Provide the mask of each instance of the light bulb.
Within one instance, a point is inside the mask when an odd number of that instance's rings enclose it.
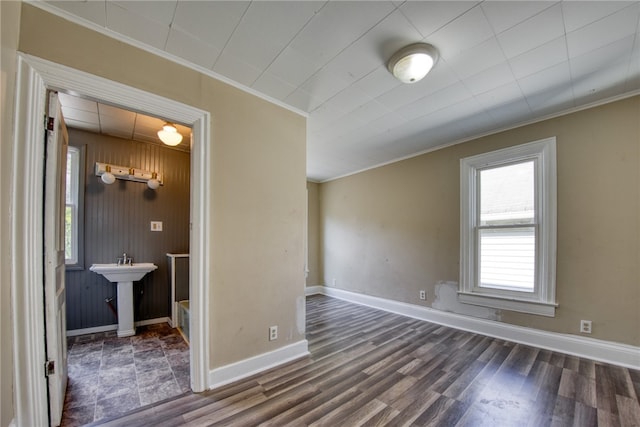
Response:
[[[158,136],[163,143],[170,146],[177,146],[182,140],[182,136],[177,130],[175,126],[170,123],[165,123],[162,130],[157,132]]]
[[[111,173],[111,168],[108,164],[105,169],[106,169],[104,173],[101,175],[101,179],[103,183],[108,184],[113,184],[116,180],[115,176]]]
[[[158,188],[159,188],[160,183],[159,182],[157,179],[150,179],[147,183],[148,187],[153,190],[155,190]]]

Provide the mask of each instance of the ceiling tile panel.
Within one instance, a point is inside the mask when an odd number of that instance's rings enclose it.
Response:
[[[353,84],[353,86],[367,93],[371,98],[375,98],[403,84],[392,76],[386,67],[379,67]]]
[[[571,58],[570,62],[572,79],[577,80],[587,75],[600,71],[605,71],[610,68],[614,64],[623,63],[623,66],[628,65],[631,58],[630,53],[635,39],[635,35],[631,35],[610,44],[594,50],[589,51],[579,56]]]
[[[421,34],[423,38],[428,37],[435,32],[462,15],[480,2],[474,1],[406,1],[399,8],[407,18]]]
[[[443,89],[404,107],[398,109],[397,112],[404,118],[410,121],[442,109],[451,105],[459,103],[472,97],[468,89],[461,84],[454,84],[447,88]]]
[[[125,138],[132,139],[134,134],[135,118],[133,118],[130,120],[123,120],[122,117],[106,116],[101,116],[100,121],[101,132],[107,134]]]
[[[484,1],[481,6],[487,18],[491,24],[496,34],[500,33],[534,16],[544,10],[554,5],[555,2],[547,1]]]
[[[472,76],[464,80],[463,82],[466,87],[472,94],[477,95],[488,91],[494,89],[507,83],[515,81],[515,78],[508,63],[503,62],[499,64]]]
[[[46,1],[49,3],[81,18],[85,19],[94,23],[101,27],[106,27],[106,8],[104,0],[98,1],[89,1],[81,2],[73,0],[71,1]]]
[[[492,108],[489,113],[495,121],[497,126],[502,127],[511,126],[525,121],[531,116],[531,109],[525,99],[517,98]]]
[[[345,80],[340,76],[335,75],[329,69],[322,69],[303,84],[300,88],[310,94],[312,98],[312,101],[308,111],[312,111],[324,102],[328,100],[349,86],[350,82]]]
[[[565,88],[569,88],[568,82],[572,81],[569,63],[566,61],[523,78],[518,81],[520,88],[527,99],[542,98],[553,96],[553,94],[561,91]],[[531,102],[532,107],[536,105],[536,102]]]
[[[187,34],[191,34],[196,38],[200,39],[205,43],[216,47],[217,49],[222,50],[250,3],[247,1],[222,1],[218,2],[204,1],[180,1],[177,6],[172,27],[180,30]]]
[[[511,82],[476,96],[476,99],[484,109],[490,112],[495,108],[506,105],[509,105],[523,100],[523,94],[517,82]]]
[[[640,11],[640,2],[633,5],[593,23],[567,34],[567,41],[569,57],[574,57],[607,45],[613,42],[635,34],[638,30],[638,18]]]
[[[107,27],[112,30],[149,45],[158,49],[164,49],[165,47],[169,31],[169,26],[136,14],[129,10],[122,7],[117,3],[107,2],[106,6],[107,16]]]
[[[345,80],[355,81],[369,74],[374,70],[380,68],[385,68],[389,58],[399,49],[409,44],[422,40],[421,34],[410,24],[402,13],[395,11],[385,18],[359,39],[345,49],[325,66],[334,73],[341,75]]]
[[[98,113],[98,106],[97,102],[80,98],[75,96],[69,95],[61,92],[57,94],[61,103],[65,109],[70,109],[68,108],[89,112]]]
[[[99,116],[97,112],[89,111],[68,107],[65,106],[64,99],[61,99],[63,114],[65,120],[69,120],[80,121],[85,123],[97,125],[99,126],[100,122]]]
[[[287,47],[275,60],[267,69],[267,72],[280,79],[289,83],[294,86],[298,87],[315,73],[319,69],[313,60],[309,60],[308,55],[303,55],[291,47]]]
[[[239,23],[225,48],[225,52],[229,52],[235,57],[260,69],[265,69],[275,58],[291,41],[294,36],[307,24],[317,11],[322,8],[325,2],[301,2],[269,1],[267,2],[252,2]]]
[[[391,110],[400,108],[439,90],[446,88],[459,81],[455,74],[444,60],[440,60],[429,74],[422,80],[416,83],[408,85],[404,84],[397,85],[391,90],[376,98],[381,103]]]
[[[99,133],[100,129],[99,124],[95,123],[89,123],[65,118],[65,122],[66,126],[70,128],[74,128],[84,130],[90,132]]]
[[[190,62],[208,69],[212,68],[220,53],[219,49],[211,45],[207,44],[203,41],[178,29],[172,28],[169,33],[165,50],[169,53],[185,59]]]
[[[575,99],[578,104],[594,102],[598,99],[612,97],[620,94],[624,92],[628,74],[629,64],[627,61],[620,61],[608,67],[607,69],[584,76],[575,83],[573,89]]]
[[[631,1],[564,1],[562,4],[566,32],[571,32],[610,15],[634,3]]]
[[[260,77],[253,83],[252,88],[276,99],[283,100],[296,89],[296,87],[282,79],[279,78],[269,72],[265,72],[260,75]]]
[[[479,45],[463,52],[447,60],[447,64],[449,64],[459,78],[464,79],[469,77],[498,64],[507,61],[496,38],[492,37]]]
[[[124,1],[114,1],[114,3],[136,15],[145,17],[147,19],[155,21],[168,27],[172,23],[177,4],[177,0],[146,0],[142,1],[138,0],[128,0]]]
[[[446,59],[452,58],[464,51],[480,44],[494,36],[494,33],[481,8],[476,6],[425,39],[426,41],[435,45],[438,49],[441,55]]]
[[[527,20],[499,34],[498,39],[507,57],[512,58],[523,53],[540,46],[561,36],[565,33],[561,6],[558,4],[547,9]]]
[[[257,79],[264,70],[257,68],[251,64],[246,62],[241,59],[236,57],[231,52],[224,51],[218,58],[212,70],[224,76],[234,76],[234,80],[237,82],[250,87]]]
[[[562,36],[531,50],[510,59],[509,62],[516,78],[522,78],[563,62],[567,61],[568,57],[566,43],[566,38]]]
[[[136,113],[130,111],[124,110],[120,108],[109,105],[98,103],[98,111],[101,117],[110,117],[127,122],[135,122]]]
[[[290,47],[311,60],[319,67],[324,65],[368,31],[390,13],[394,10],[393,3],[385,1],[368,2],[365,8],[361,7],[358,2],[328,2],[293,40]]]

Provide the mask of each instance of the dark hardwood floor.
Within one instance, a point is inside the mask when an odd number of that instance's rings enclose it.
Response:
[[[526,426],[640,426],[640,372],[589,360],[470,333],[361,306],[317,294],[307,298],[307,336],[311,356],[219,389],[198,394],[188,394],[144,408],[125,416],[95,424],[103,426],[284,426]]]

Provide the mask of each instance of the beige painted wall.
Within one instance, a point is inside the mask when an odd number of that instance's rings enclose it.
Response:
[[[319,184],[313,182],[307,181],[308,213],[308,223],[307,227],[308,241],[308,274],[306,280],[306,286],[314,286],[323,284],[321,275],[322,271],[320,252],[320,216]]]
[[[550,331],[577,334],[580,319],[593,320],[593,338],[640,346],[640,95],[632,98],[504,132],[326,183],[320,186],[322,241],[325,283],[335,287],[400,301],[431,306],[438,281],[459,281],[459,158],[552,136],[557,136],[558,196],[557,315],[552,318],[503,311],[503,322]],[[419,289],[427,289],[429,300],[425,303],[418,300]]]
[[[7,344],[12,342],[10,275],[10,271],[6,266],[5,260],[10,259],[10,226],[9,193],[11,173],[12,146],[13,110],[15,89],[16,53],[18,43],[21,3],[2,1],[0,5],[0,38],[1,42],[0,73],[1,78],[0,89],[1,102],[0,107],[0,197],[2,208],[0,212],[0,259],[3,260],[0,270],[0,343],[6,344],[0,347],[0,426],[7,426],[14,416],[13,403],[13,361],[12,346]]]
[[[19,47],[21,51],[191,105],[211,113],[213,163],[212,168],[214,185],[211,189],[213,210],[213,252],[210,260],[212,275],[205,284],[210,287],[211,368],[218,367],[275,349],[304,339],[304,331],[299,328],[302,312],[297,306],[304,297],[303,225],[305,210],[306,119],[296,114],[212,78],[56,17],[28,4],[23,4]],[[279,325],[279,340],[272,342],[266,339],[269,325]]]

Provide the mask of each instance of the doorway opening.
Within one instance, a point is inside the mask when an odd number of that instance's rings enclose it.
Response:
[[[55,420],[49,420],[48,401],[61,401],[61,397],[50,399],[46,378],[42,376],[42,361],[46,360],[44,306],[42,287],[44,282],[43,237],[41,233],[45,216],[42,185],[45,167],[45,156],[42,138],[44,129],[42,119],[47,91],[51,90],[75,94],[88,99],[96,100],[191,126],[193,139],[191,156],[190,231],[189,252],[191,256],[189,272],[190,310],[190,389],[197,392],[208,389],[209,344],[208,313],[209,256],[211,249],[211,176],[212,151],[209,146],[210,116],[208,112],[131,87],[28,55],[19,54],[16,105],[16,129],[13,142],[13,166],[29,179],[14,179],[11,184],[12,204],[15,214],[12,218],[12,267],[11,289],[13,297],[14,350],[16,389],[16,421],[21,425],[41,425],[56,424]],[[65,333],[55,328],[46,328],[46,334]]]
[[[180,330],[189,331],[188,315],[182,317],[182,326],[172,314],[176,290],[182,300],[189,300],[189,229],[191,128],[174,123],[183,140],[176,146],[162,144],[157,133],[169,119],[153,117],[62,92],[57,93],[68,135],[66,178],[65,252],[66,264],[65,282],[68,383],[62,415],[62,425],[86,424],[125,413],[190,391],[188,338]],[[128,296],[120,285],[89,269],[94,264],[113,264],[117,265],[125,257],[132,266],[150,263],[157,267],[131,284]],[[124,165],[127,175],[114,175],[115,181],[108,185],[96,172],[106,163],[114,173]],[[132,311],[127,317],[125,305],[120,299],[129,300]],[[134,324],[123,329],[122,320],[128,317]],[[155,174],[158,183],[145,181]]]

